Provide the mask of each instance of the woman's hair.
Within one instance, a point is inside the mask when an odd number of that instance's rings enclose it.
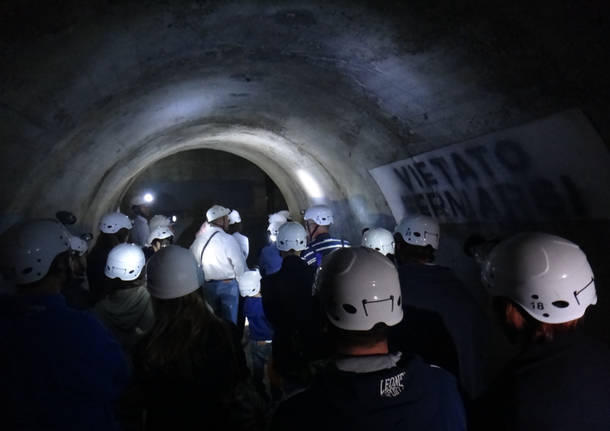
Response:
[[[109,288],[110,292],[127,289],[140,287],[141,286],[145,286],[146,282],[146,274],[145,269],[142,269],[138,277],[134,280],[127,281],[116,278],[112,279],[108,279],[107,284]]]
[[[509,338],[517,338],[527,342],[538,342],[542,341],[547,342],[553,341],[556,334],[572,331],[580,324],[583,318],[576,319],[562,323],[554,324],[538,321],[528,313],[524,311],[522,307],[510,299],[502,297],[496,297],[493,301],[493,307],[496,314],[500,319],[502,323],[509,331]]]
[[[95,248],[101,247],[102,249],[109,250],[118,245],[125,242],[129,235],[129,231],[127,228],[123,228],[115,233],[107,233],[101,232],[95,245]]]
[[[155,323],[142,342],[141,348],[144,369],[164,368],[166,365],[178,363],[188,359],[192,351],[200,351],[204,355],[208,340],[213,332],[222,332],[221,336],[216,336],[214,340],[222,340],[226,341],[226,346],[217,346],[226,348],[236,357],[235,347],[229,330],[213,313],[205,303],[200,292],[196,291],[182,297],[171,299],[159,299],[151,296],[155,317]],[[227,366],[233,365],[236,361],[230,361]]]

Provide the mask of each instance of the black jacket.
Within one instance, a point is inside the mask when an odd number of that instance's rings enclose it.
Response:
[[[288,256],[283,260],[281,269],[277,272],[262,279],[261,284],[262,303],[266,317],[273,327],[274,331],[272,355],[275,369],[283,378],[299,385],[306,385],[311,375],[309,367],[310,362],[325,356],[326,350],[321,333],[321,315],[320,308],[312,294],[313,285],[316,268],[312,266],[308,266],[305,261],[296,256]]]
[[[455,347],[458,361],[450,365],[452,352],[440,359],[423,356],[426,360],[439,364],[456,373],[465,390],[470,394],[478,394],[484,389],[486,382],[487,354],[489,347],[492,323],[475,297],[455,275],[451,269],[443,266],[411,263],[399,265],[398,269],[404,306],[417,307],[418,310],[437,313],[451,337],[453,345],[437,346],[437,350],[449,352]],[[437,332],[442,336],[441,340],[445,343],[446,339],[440,327]],[[430,317],[414,316],[415,323],[421,318],[427,319]],[[405,319],[409,319],[406,308]],[[430,342],[435,343],[431,336]]]
[[[271,431],[296,430],[368,431],[385,430],[465,430],[465,417],[462,403],[453,377],[442,369],[428,365],[416,356],[406,356],[393,366],[369,372],[341,371],[333,363],[323,372],[316,376],[312,384],[308,389],[289,398],[280,404],[272,419]],[[387,355],[360,357],[365,361],[375,361]]]
[[[478,430],[561,431],[605,431],[610,430],[610,349],[599,341],[588,337],[577,331],[556,335],[554,341],[531,344],[512,360],[486,395],[477,401],[472,412],[472,429]]]

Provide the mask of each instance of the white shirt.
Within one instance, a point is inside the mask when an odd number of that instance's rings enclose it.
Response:
[[[150,231],[147,219],[140,215],[137,215],[134,220],[133,227],[131,231],[131,238],[134,243],[142,247],[147,245],[148,238],[150,234]]]
[[[247,267],[241,248],[233,236],[228,234],[221,228],[210,224],[201,235],[197,236],[190,248],[197,261],[202,263],[203,270],[206,281],[230,279],[239,279]],[[216,233],[210,241],[202,255],[203,248],[208,240],[216,231]]]
[[[243,253],[244,257],[244,259],[247,259],[249,252],[249,241],[248,237],[245,236],[238,232],[235,232],[231,235],[235,238],[239,245]]]

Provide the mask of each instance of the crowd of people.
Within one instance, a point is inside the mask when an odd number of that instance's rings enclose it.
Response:
[[[114,211],[102,216],[95,245],[89,249],[88,239],[72,235],[59,219],[37,219],[19,223],[2,234],[2,274],[12,290],[0,295],[0,380],[3,429],[175,430],[370,430],[375,428],[409,430],[610,430],[610,347],[583,333],[580,327],[589,307],[597,303],[594,274],[582,249],[567,239],[540,232],[523,232],[476,250],[483,285],[490,299],[490,309],[519,352],[480,394],[473,386],[485,366],[482,353],[491,321],[451,269],[434,263],[441,243],[440,224],[429,215],[407,215],[391,231],[379,226],[364,229],[359,247],[332,235],[333,213],[328,205],[313,205],[303,213],[303,224],[286,210],[269,215],[268,244],[258,252],[258,266],[249,269],[246,260],[251,252],[239,212],[219,205],[211,206],[189,249],[174,245],[174,220],[161,214],[151,217],[150,197],[137,195],[131,201],[134,218]]]

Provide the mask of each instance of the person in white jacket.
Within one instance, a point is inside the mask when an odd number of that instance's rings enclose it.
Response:
[[[135,195],[131,200],[132,210],[135,216],[133,223],[133,228],[131,232],[131,241],[141,247],[147,246],[147,241],[151,231],[149,226],[150,210],[150,206],[154,199],[150,193],[148,193]]]
[[[229,225],[228,230],[230,234],[234,237],[240,246],[244,255],[244,259],[247,259],[249,252],[249,238],[241,233],[242,227],[242,220],[240,214],[237,210],[233,209],[228,216]]]
[[[197,261],[201,263],[205,281],[203,289],[205,299],[218,316],[237,324],[239,293],[238,280],[246,269],[246,263],[241,249],[234,237],[226,232],[230,210],[219,205],[214,205],[206,212],[207,228],[195,240],[190,248]]]

